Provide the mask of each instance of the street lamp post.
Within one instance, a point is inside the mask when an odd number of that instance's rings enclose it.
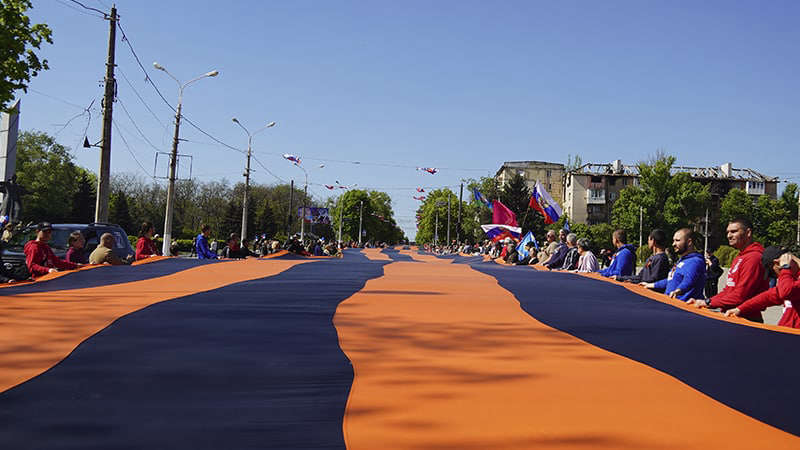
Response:
[[[244,240],[247,236],[247,223],[248,201],[249,190],[250,172],[251,172],[250,165],[252,146],[252,138],[258,133],[276,125],[274,121],[267,124],[252,134],[234,117],[232,121],[238,125],[244,130],[248,137],[248,145],[246,165],[244,174],[245,180],[245,184],[243,200],[243,206],[241,230],[241,239]]]
[[[210,71],[183,84],[162,66],[155,61],[153,65],[155,69],[163,71],[178,84],[179,90],[178,101],[176,111],[176,118],[172,149],[170,161],[170,167],[164,228],[164,233],[162,247],[162,254],[168,255],[170,248],[174,203],[177,154],[179,139],[179,133],[182,105],[183,92],[186,87],[192,83],[206,77],[215,77],[220,73],[216,70]]]
[[[451,222],[450,224],[451,214],[451,198],[450,193],[448,188],[448,200],[447,204],[448,208],[447,223],[447,245],[449,246],[451,242],[450,237],[450,230]]]
[[[359,247],[362,243],[362,234],[363,214],[363,200],[360,201],[359,220],[359,238],[358,243],[359,241]]]

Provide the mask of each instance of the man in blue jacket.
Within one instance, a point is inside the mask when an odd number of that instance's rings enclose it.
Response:
[[[208,238],[210,234],[210,226],[204,223],[201,228],[201,233],[197,236],[196,241],[196,250],[198,259],[216,259],[218,258],[216,253],[211,251],[210,246],[209,248]]]
[[[626,244],[626,234],[624,230],[618,229],[612,233],[612,241],[617,250],[613,256],[610,265],[605,269],[597,272],[606,277],[617,276],[628,276],[632,275],[635,268],[635,257],[633,245]]]
[[[702,298],[704,294],[706,275],[704,258],[695,248],[696,239],[694,234],[689,228],[683,228],[675,232],[673,239],[673,248],[680,257],[666,279],[659,280],[654,283],[642,283],[646,288],[663,290],[672,298],[677,298],[684,301],[694,298]]]

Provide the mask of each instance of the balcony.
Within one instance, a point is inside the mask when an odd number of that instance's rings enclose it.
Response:
[[[590,189],[586,191],[586,200],[587,204],[605,204],[606,202],[605,189]]]

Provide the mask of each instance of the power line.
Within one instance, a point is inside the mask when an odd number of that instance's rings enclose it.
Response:
[[[95,8],[89,7],[80,2],[76,0],[69,0],[73,3],[78,5],[87,10],[96,12],[102,14],[104,18],[108,15],[103,11],[99,10]]]
[[[166,129],[167,125],[161,121],[157,115],[154,112],[143,98],[138,92],[135,88],[131,82],[126,76],[120,67],[118,68],[119,72],[131,88],[134,93],[139,99],[145,107],[159,124]]]
[[[82,14],[103,19],[107,17],[106,13],[94,8],[88,7],[77,1],[73,0],[68,0],[80,6],[86,10],[90,11],[94,11],[102,14],[99,16],[90,12],[85,11],[74,6],[69,4],[62,0],[58,0],[56,1],[64,6]]]
[[[85,111],[85,107],[57,97],[32,88],[28,88],[29,91],[60,102]]]
[[[145,141],[148,144],[156,151],[164,151],[160,149],[151,142],[142,131],[136,123],[123,103],[118,96],[117,101],[122,108],[125,114],[131,122],[139,134]]]
[[[127,141],[122,133],[120,128],[115,121],[112,120],[112,124],[117,131],[118,136],[122,139],[125,147],[141,170],[147,177],[152,178],[154,177],[147,172],[147,171],[140,162],[133,151],[130,147]]]

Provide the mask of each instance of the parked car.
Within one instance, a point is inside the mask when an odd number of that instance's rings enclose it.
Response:
[[[88,224],[52,224],[53,230],[49,244],[55,255],[64,259],[68,248],[68,236],[75,231],[81,231],[86,241],[85,247],[87,254],[94,250],[99,242],[99,237],[106,233],[111,233],[115,239],[113,254],[123,259],[135,253],[130,243],[126,233],[119,225],[106,223],[92,223]],[[2,246],[0,253],[4,266],[10,270],[16,266],[25,266],[24,246],[28,241],[36,238],[36,226],[32,225],[16,233],[9,242]]]

